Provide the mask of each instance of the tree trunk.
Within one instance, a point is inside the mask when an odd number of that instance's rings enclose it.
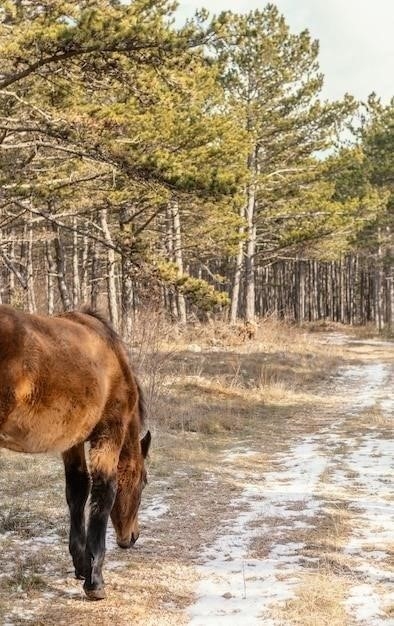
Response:
[[[8,293],[7,302],[11,305],[14,297],[15,287],[15,275],[13,271],[9,271],[8,288]],[[11,230],[10,235],[11,240],[9,248],[9,257],[12,265],[15,263],[15,249],[14,230]]]
[[[248,186],[247,197],[246,215],[247,229],[246,249],[245,262],[245,321],[253,323],[255,318],[255,277],[254,273],[256,241],[255,207],[255,186],[253,182]]]
[[[173,225],[172,208],[170,203],[168,203],[166,209],[166,235],[165,244],[166,248],[167,258],[169,262],[174,262],[174,234]],[[171,316],[174,321],[178,319],[178,310],[177,303],[174,291],[171,287],[166,292],[168,297],[169,305]]]
[[[108,300],[108,304],[110,319],[115,329],[118,329],[119,322],[116,283],[116,263],[115,252],[112,247],[113,243],[110,231],[108,226],[107,209],[101,209],[100,214],[101,228],[102,228],[105,241],[109,244],[107,251],[107,280]]]
[[[28,307],[29,313],[36,313],[36,303],[34,285],[34,278],[33,255],[33,227],[31,222],[29,222],[27,228],[27,244],[26,267],[27,297]]]
[[[98,249],[98,245],[96,241],[92,241],[90,245],[91,253],[91,266],[90,289],[90,305],[94,311],[97,309],[98,302],[99,288],[99,269],[100,263]]]
[[[72,261],[73,273],[73,304],[74,310],[78,308],[80,301],[80,296],[81,290],[79,270],[79,252],[77,227],[77,219],[75,216],[73,219],[73,229],[74,227],[73,236]]]
[[[236,259],[236,264],[233,278],[230,314],[230,324],[235,325],[238,317],[240,289],[244,255],[244,226],[242,223],[239,227],[239,236],[238,251]],[[240,209],[240,217],[243,221],[245,217],[245,207],[243,204]]]
[[[127,254],[123,254],[121,259],[122,265],[121,307],[122,317],[122,335],[126,340],[130,340],[132,333],[132,321],[133,299],[133,287],[132,272],[133,266],[129,256]]]
[[[177,202],[172,202],[171,205],[172,219],[174,239],[174,258],[180,277],[183,273],[183,266],[182,243],[181,227],[179,206]],[[178,317],[179,321],[182,325],[186,325],[187,320],[186,313],[186,305],[184,295],[178,291],[177,295]]]
[[[86,304],[88,300],[88,273],[89,243],[88,236],[83,236],[82,262],[81,283],[80,287],[81,299],[82,303]]]
[[[378,255],[376,277],[376,293],[375,297],[376,307],[375,309],[376,313],[376,327],[380,332],[383,328],[382,302],[383,298],[382,290],[383,288],[383,262],[382,255],[381,234],[381,230],[379,227],[378,232]]]
[[[55,262],[52,254],[50,241],[46,241],[45,245],[45,249],[47,264],[47,309],[49,315],[53,315],[55,310],[54,303],[54,289],[55,279],[57,271]]]
[[[65,259],[63,245],[60,236],[60,229],[53,223],[52,228],[55,236],[53,240],[54,244],[56,265],[56,271],[58,280],[58,284],[63,310],[66,311],[72,310],[72,304],[66,280]]]

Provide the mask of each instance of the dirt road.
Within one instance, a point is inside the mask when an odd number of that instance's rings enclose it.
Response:
[[[142,509],[142,537],[136,549],[126,554],[117,548],[109,529],[106,568],[108,601],[91,605],[83,599],[79,582],[73,579],[66,546],[67,518],[63,498],[62,469],[57,460],[28,459],[29,480],[26,476],[26,459],[5,452],[0,459],[2,499],[0,541],[2,568],[0,575],[0,622],[5,626],[66,624],[81,625],[138,624],[212,626],[292,625],[369,626],[394,624],[393,559],[394,515],[392,468],[394,455],[392,432],[394,382],[392,344],[375,341],[353,341],[338,336],[321,338],[320,342],[344,341],[345,365],[322,381],[309,402],[294,403],[279,411],[272,407],[272,418],[261,422],[261,407],[255,402],[249,422],[235,432],[202,439],[195,433],[162,436],[156,443],[156,459],[152,460],[151,480]]]

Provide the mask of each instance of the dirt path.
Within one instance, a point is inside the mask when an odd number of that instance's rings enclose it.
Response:
[[[0,572],[0,624],[6,626],[63,624],[77,626],[141,625],[244,626],[293,626],[373,626],[394,624],[394,589],[392,585],[394,520],[392,492],[393,443],[392,439],[393,377],[389,346],[381,342],[351,342],[336,334],[334,342],[345,341],[349,363],[318,388],[309,403],[294,404],[279,410],[254,403],[248,409],[248,427],[234,434],[200,438],[198,434],[166,435],[157,444],[151,472],[151,482],[143,502],[141,539],[131,553],[118,550],[109,529],[106,574],[108,601],[90,604],[83,599],[80,582],[73,579],[66,546],[67,516],[64,504],[62,469],[57,459],[43,460],[5,454],[0,459],[1,478],[0,545],[3,566]]]

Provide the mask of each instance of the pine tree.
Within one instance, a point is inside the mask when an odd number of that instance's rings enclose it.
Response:
[[[318,63],[318,43],[312,40],[308,32],[304,31],[297,35],[291,33],[283,17],[275,6],[270,4],[263,11],[254,11],[246,15],[224,14],[221,19],[224,34],[217,47],[223,69],[222,79],[227,91],[228,102],[238,117],[240,126],[248,133],[247,167],[249,176],[245,191],[244,207],[246,236],[244,249],[245,267],[245,319],[253,322],[255,302],[255,273],[256,255],[275,242],[267,241],[267,218],[272,218],[286,193],[292,195],[315,178],[314,172],[316,168],[311,156],[330,147],[343,118],[351,111],[352,103],[350,98],[334,104],[322,103],[318,98],[323,82]],[[234,315],[238,307],[233,303],[232,310]]]

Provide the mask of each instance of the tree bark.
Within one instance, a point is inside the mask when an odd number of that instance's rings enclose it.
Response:
[[[170,203],[168,203],[166,209],[166,230],[165,243],[167,258],[169,262],[174,262],[174,234],[173,225],[172,208]],[[174,321],[178,319],[178,310],[176,298],[174,291],[171,286],[166,292],[168,299],[171,316]]]
[[[180,277],[184,272],[183,265],[182,242],[181,226],[179,206],[177,202],[171,202],[171,208],[173,229],[174,241],[174,258]],[[177,296],[178,317],[179,321],[182,325],[186,325],[187,320],[186,313],[186,306],[185,299],[182,293],[178,291]]]
[[[107,247],[107,282],[108,304],[110,319],[115,329],[118,329],[119,325],[118,306],[117,300],[116,279],[116,263],[115,252],[112,247]],[[100,212],[100,221],[105,241],[113,247],[112,237],[108,225],[107,209],[102,209]]]
[[[33,254],[33,227],[30,221],[27,226],[27,244],[26,267],[27,297],[28,309],[29,313],[36,313],[36,302],[34,284],[34,277]]]
[[[255,206],[255,184],[252,183],[248,186],[247,195],[246,215],[247,229],[246,250],[245,259],[245,318],[246,322],[254,322],[255,316],[255,277],[254,273],[256,241]]]
[[[66,280],[66,271],[64,250],[60,235],[60,229],[54,224],[52,224],[52,229],[54,233],[54,238],[53,240],[55,253],[56,271],[58,280],[58,284],[63,310],[66,311],[72,310],[72,304]]]
[[[244,225],[241,223],[239,227],[239,236],[238,251],[236,259],[236,264],[233,278],[230,314],[230,324],[235,325],[238,317],[240,290],[242,272],[244,257]],[[243,221],[245,217],[245,207],[243,204],[240,209],[240,217]]]
[[[73,236],[72,261],[73,273],[73,305],[74,309],[78,308],[80,301],[81,286],[80,282],[79,263],[79,252],[78,237],[77,226],[78,226],[76,216],[73,219],[73,229],[74,227]]]
[[[88,273],[89,265],[88,261],[89,255],[89,241],[87,236],[83,237],[82,262],[81,280],[80,289],[82,303],[86,304],[88,300]]]
[[[133,265],[128,255],[123,254],[121,260],[122,266],[122,288],[121,301],[122,323],[122,335],[126,340],[130,340],[132,333],[132,322],[133,300],[133,286],[132,273]]]
[[[53,257],[51,249],[51,245],[50,241],[46,241],[45,245],[45,249],[47,264],[47,309],[49,315],[53,315],[55,310],[54,301],[54,289],[55,279],[57,271],[56,264]]]
[[[95,241],[91,241],[91,266],[90,289],[90,305],[94,311],[97,309],[98,302],[99,288],[99,271],[100,261],[98,251],[98,243]]]

